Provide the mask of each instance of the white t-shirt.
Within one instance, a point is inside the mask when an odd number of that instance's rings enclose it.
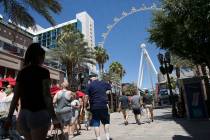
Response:
[[[12,99],[14,95],[14,93],[10,93],[8,96],[6,96],[3,98],[2,99],[0,102],[1,104],[1,109],[0,109],[2,112],[3,113],[4,111],[5,115],[9,113],[9,110]],[[16,115],[17,113],[15,110],[13,115]]]

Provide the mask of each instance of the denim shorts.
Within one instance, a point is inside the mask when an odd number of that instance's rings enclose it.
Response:
[[[90,126],[97,127],[101,126],[100,125],[100,122],[105,125],[106,124],[110,124],[110,116],[108,110],[109,109],[93,109],[95,110],[91,110],[92,116],[91,123],[90,121]]]
[[[20,131],[29,132],[33,129],[42,128],[49,128],[51,123],[51,119],[49,114],[47,110],[41,110],[36,112],[32,112],[29,110],[25,109],[21,109],[21,110],[18,117],[17,122],[17,126]]]

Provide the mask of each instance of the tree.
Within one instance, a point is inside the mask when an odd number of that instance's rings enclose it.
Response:
[[[119,81],[118,82],[122,80],[122,78],[125,74],[126,73],[121,63],[120,63],[116,61],[117,62],[112,62],[110,66],[109,67],[109,72],[115,79],[115,80]]]
[[[163,10],[158,12],[154,13],[154,17],[151,26],[149,30],[150,35],[149,40],[154,43],[160,48],[168,50],[173,53],[179,56],[193,61],[193,63],[202,65],[203,66],[207,65],[209,69],[210,67],[210,35],[210,1],[204,0],[163,0],[162,6]],[[208,78],[206,76],[205,81],[207,96],[207,106],[210,106],[210,101],[209,82]],[[203,75],[206,75],[204,68],[203,70]],[[207,109],[210,115],[210,107]]]
[[[16,0],[0,0],[0,5],[4,12],[7,17],[11,19],[11,21],[17,25],[22,25],[26,27],[32,27],[35,25],[35,21],[33,17],[28,13],[28,8],[30,8],[34,10],[46,19],[50,24],[55,25],[55,22],[52,16],[51,17],[51,13],[55,13],[56,14],[60,13],[61,9],[62,9],[60,3],[56,0]]]
[[[149,30],[150,35],[149,40],[154,43],[160,48],[168,50],[173,53],[183,58],[191,60],[196,64],[200,64],[205,63],[210,69],[210,47],[209,49],[210,43],[210,1],[200,0],[181,0],[183,1],[177,0],[163,0],[162,6],[163,10],[154,13],[152,24]]]
[[[135,94],[137,91],[137,85],[134,84],[134,83],[131,83],[124,85],[122,89],[124,91],[121,91],[125,93],[125,94],[130,96],[135,95]]]
[[[95,58],[99,66],[99,72],[102,77],[103,74],[104,68],[104,64],[107,63],[105,62],[109,60],[109,56],[106,51],[107,50],[102,47],[97,47],[99,46],[95,47]]]
[[[174,65],[176,73],[177,78],[180,78],[180,73],[182,69],[187,70],[188,68],[193,69],[195,66],[196,65],[192,63],[192,61],[185,59],[174,54],[171,54],[171,64]]]
[[[83,35],[73,26],[75,25],[69,25],[62,28],[62,32],[58,37],[57,43],[57,47],[51,50],[50,55],[54,58],[59,58],[60,60],[66,67],[68,77],[68,81],[71,87],[73,88],[76,88],[71,86],[73,86],[78,83],[75,83],[75,78],[74,74],[75,72],[75,68],[88,63],[93,64],[95,64],[94,51],[89,47],[87,47],[87,43],[85,41],[84,43]]]

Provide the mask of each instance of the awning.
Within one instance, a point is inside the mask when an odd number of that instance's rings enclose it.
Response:
[[[15,86],[16,82],[16,80],[15,79],[11,77],[9,77],[1,79],[1,84],[4,80],[5,81],[9,82],[10,85]]]

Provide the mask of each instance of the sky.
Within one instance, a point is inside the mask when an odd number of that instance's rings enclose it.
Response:
[[[149,34],[147,31],[151,24],[152,16],[152,11],[142,11],[127,17],[119,23],[113,29],[110,33],[105,42],[104,47],[107,51],[109,55],[110,59],[105,65],[105,69],[108,69],[108,66],[114,61],[120,62],[123,66],[127,74],[123,78],[123,82],[137,82],[141,50],[139,46],[141,43],[145,43],[148,52],[158,72],[159,70],[159,63],[157,59],[157,55],[160,51],[155,45],[148,42]],[[141,7],[143,3],[148,6],[151,6],[153,2],[158,3],[158,0],[60,0],[62,7],[62,12],[58,15],[53,15],[57,24],[65,22],[69,20],[75,19],[76,13],[80,12],[85,11],[94,19],[95,25],[95,34],[96,44],[102,41],[102,33],[107,31],[106,26],[113,23],[113,19],[116,17],[120,17],[123,11],[130,11],[131,7],[135,7],[137,8]],[[50,27],[50,24],[42,17],[33,11],[30,11],[33,17],[35,17],[36,23],[40,25],[45,28]],[[150,75],[147,68],[145,68],[146,73],[145,73],[142,87],[147,88],[151,88]],[[153,83],[157,82],[157,79],[154,73],[151,73]]]

